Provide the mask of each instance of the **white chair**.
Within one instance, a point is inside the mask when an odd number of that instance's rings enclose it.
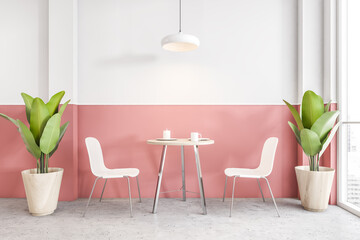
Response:
[[[272,171],[275,155],[276,150],[278,142],[278,138],[272,137],[266,140],[264,144],[261,157],[261,161],[259,165],[256,169],[236,168],[228,168],[224,171],[226,176],[224,193],[223,198],[223,202],[225,199],[225,194],[227,185],[227,181],[228,177],[234,177],[233,183],[232,198],[230,209],[230,218],[233,206],[234,196],[235,184],[236,178],[256,178],[259,186],[263,201],[265,202],[264,196],[261,188],[259,179],[263,178],[266,180],[270,193],[278,215],[280,218],[280,216],[270,185],[268,180],[266,177],[270,175]]]
[[[84,212],[83,216],[85,216],[88,207],[97,181],[100,178],[104,178],[105,182],[103,188],[100,199],[100,203],[101,202],[107,181],[110,178],[125,178],[127,179],[129,195],[130,211],[130,215],[132,218],[132,210],[131,193],[129,177],[136,177],[138,189],[139,196],[139,200],[141,203],[141,198],[138,177],[139,169],[135,168],[109,169],[105,166],[102,151],[101,146],[99,142],[96,138],[90,137],[86,137],[85,141],[88,152],[91,170],[93,174],[97,177],[95,180],[93,187]]]

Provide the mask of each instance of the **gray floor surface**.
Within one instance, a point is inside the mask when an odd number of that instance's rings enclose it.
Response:
[[[236,199],[234,204],[233,217],[229,218],[229,211],[230,199],[226,199],[224,204],[221,199],[207,199],[208,214],[203,216],[199,199],[191,198],[185,202],[179,199],[159,199],[158,214],[151,214],[153,199],[143,199],[143,203],[138,203],[138,199],[133,199],[134,217],[130,219],[129,210],[129,204],[127,199],[105,199],[100,203],[98,199],[92,200],[85,218],[81,217],[86,204],[86,198],[70,202],[59,202],[58,207],[54,214],[43,217],[32,217],[27,210],[27,204],[25,199],[3,199],[0,202],[1,221],[0,226],[0,239],[24,239],[28,240],[57,239],[148,239],[267,239],[350,239],[355,240],[360,238],[360,218],[336,206],[330,206],[325,212],[317,213],[305,211],[300,205],[300,201],[295,199],[277,199],[279,210],[282,217],[278,218],[271,199],[266,199],[265,203],[260,199]]]

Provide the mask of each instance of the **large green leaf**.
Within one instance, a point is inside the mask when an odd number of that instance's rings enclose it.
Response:
[[[25,93],[21,93],[21,95],[25,104],[26,108],[26,114],[28,123],[30,124],[30,117],[31,109],[34,98],[29,95]]]
[[[48,120],[40,140],[40,148],[43,153],[48,154],[54,149],[59,139],[60,135],[60,131],[61,115],[58,113],[56,113]]]
[[[322,148],[322,146],[319,138],[318,135],[314,132],[308,129],[306,129],[304,128],[300,133],[300,137],[302,145],[302,147],[307,156],[314,156],[320,152]]]
[[[283,100],[288,107],[292,114],[297,124],[299,130],[302,130],[304,127],[301,119],[298,112],[291,104],[284,100]]]
[[[59,114],[62,115],[65,110],[67,106],[70,101],[69,99],[67,102],[66,102],[60,107]]]
[[[54,149],[49,153],[49,157],[51,157],[56,151],[64,135],[69,124],[69,122],[66,122],[65,124],[60,127],[60,136],[56,145]]]
[[[311,128],[311,130],[317,133],[320,138],[321,143],[327,136],[329,132],[330,132],[336,121],[336,120],[340,113],[339,111],[329,111],[331,112],[326,112],[318,118]]]
[[[32,133],[34,137],[37,144],[39,145],[41,136],[47,122],[50,117],[48,110],[44,102],[39,98],[35,98],[32,104],[31,109],[30,126],[30,130]]]
[[[323,99],[318,95],[312,91],[309,90],[304,93],[302,101],[302,122],[304,127],[310,130],[312,126],[316,121],[324,112],[324,106]]]
[[[7,120],[8,120],[14,124],[15,125],[17,126],[15,127],[19,127],[18,122],[12,118],[4,114],[0,113],[0,116]]]
[[[342,122],[338,122],[332,129],[329,135],[325,141],[322,145],[322,148],[319,154],[319,157],[321,157],[325,151],[328,146],[331,142],[337,131],[341,123]]]
[[[300,145],[301,145],[300,132],[298,129],[292,122],[288,121],[289,126],[290,126],[294,133],[297,141],[299,144]]]
[[[23,123],[19,120],[17,120],[19,128],[19,131],[24,142],[28,151],[37,159],[39,159],[41,154],[40,148],[39,147],[36,143],[32,133],[30,131],[24,123]]]
[[[65,92],[66,91],[61,91],[52,96],[48,103],[46,105],[48,109],[50,116],[52,116],[56,113],[58,112],[58,107],[63,96],[64,96]]]
[[[325,107],[324,111],[327,112],[331,109],[330,108],[332,101],[330,100]]]

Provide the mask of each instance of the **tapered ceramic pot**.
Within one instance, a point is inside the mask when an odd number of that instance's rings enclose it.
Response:
[[[35,169],[30,169],[22,171],[22,176],[26,194],[29,211],[32,215],[37,216],[44,216],[53,213],[57,206],[60,188],[64,169],[60,168],[49,168],[47,173],[37,174]]]
[[[295,169],[300,195],[302,205],[306,210],[311,211],[319,212],[323,211],[327,209],[335,170],[331,168],[325,167],[320,167],[318,172],[309,170],[309,166],[296,166]]]

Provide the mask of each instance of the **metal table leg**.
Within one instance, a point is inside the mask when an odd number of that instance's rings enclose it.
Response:
[[[203,214],[205,215],[207,214],[206,203],[205,199],[203,183],[201,170],[199,154],[198,147],[198,145],[195,145],[194,147],[195,157],[197,169],[199,183],[199,187],[201,199],[201,203],[203,210]]]
[[[160,191],[162,177],[163,171],[165,160],[166,153],[167,147],[167,145],[164,145],[163,147],[161,161],[159,169],[157,184],[157,188],[156,189],[154,201],[153,208],[153,213],[156,213],[157,209],[158,200]]]
[[[182,187],[183,197],[183,201],[186,201],[186,193],[185,178],[185,169],[184,154],[184,146],[181,146],[181,153],[182,169]]]

